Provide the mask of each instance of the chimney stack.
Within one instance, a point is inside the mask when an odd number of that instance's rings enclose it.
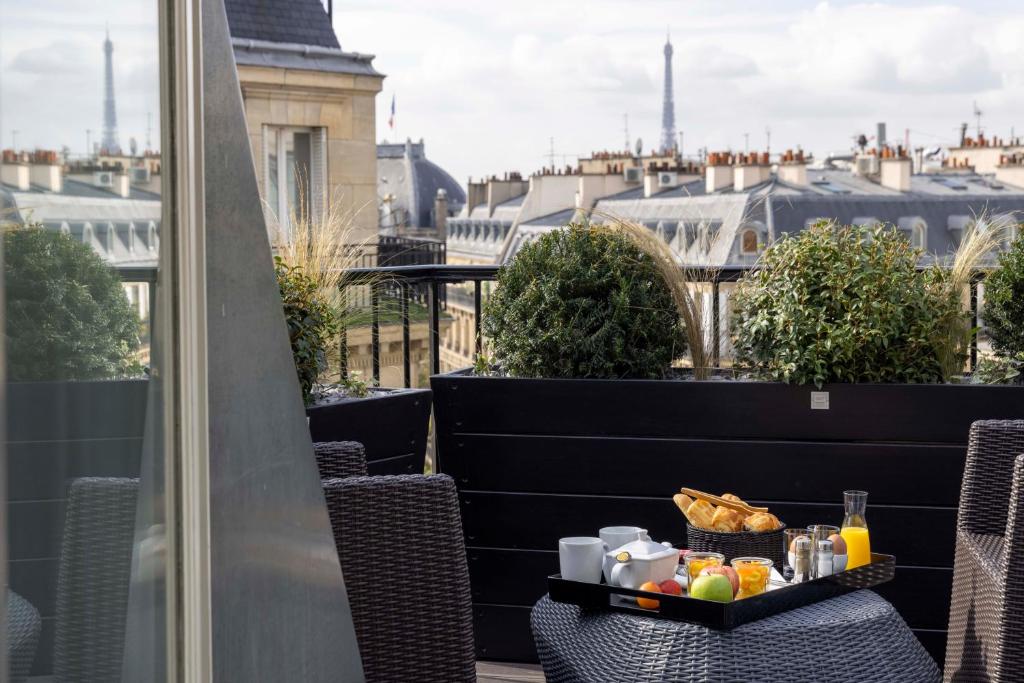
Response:
[[[16,153],[14,150],[4,150],[2,156],[2,166],[0,166],[0,182],[13,187],[19,191],[28,191],[30,188],[30,176],[29,167],[26,162],[25,155]]]
[[[911,188],[911,182],[912,162],[901,145],[894,149],[887,147],[883,148],[879,162],[880,184],[885,187],[901,192],[908,192]]]
[[[448,215],[448,202],[447,193],[444,188],[438,188],[435,199],[434,206],[434,227],[436,238],[443,241],[446,239],[446,223]]]
[[[795,152],[788,148],[783,154],[778,167],[778,179],[789,184],[800,185],[807,185],[807,165],[803,150],[799,149]]]
[[[760,153],[755,152],[748,154],[738,154],[734,174],[734,190],[738,192],[760,184],[769,179],[771,169],[767,152]]]
[[[131,188],[130,177],[126,170],[121,170],[114,174],[113,182],[114,184],[112,190],[120,197],[126,199],[130,197]]]
[[[709,194],[733,185],[734,174],[732,165],[733,157],[731,153],[727,152],[712,152],[708,154],[705,173],[706,185],[706,192]]]
[[[38,150],[30,156],[30,179],[32,183],[50,192],[57,193],[62,192],[63,182],[62,167],[58,160],[58,156],[55,151],[47,150]]]

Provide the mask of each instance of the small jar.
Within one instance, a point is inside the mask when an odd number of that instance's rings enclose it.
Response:
[[[818,578],[833,575],[833,541],[825,539],[817,541],[815,556],[815,577]]]

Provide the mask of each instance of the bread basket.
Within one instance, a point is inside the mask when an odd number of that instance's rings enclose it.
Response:
[[[699,528],[687,523],[687,547],[692,550],[706,552],[718,552],[724,555],[727,563],[734,558],[748,556],[768,558],[772,560],[776,568],[780,571],[784,564],[784,524],[777,529],[759,532],[750,531],[724,532]]]

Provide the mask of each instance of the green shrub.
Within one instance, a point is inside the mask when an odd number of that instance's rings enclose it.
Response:
[[[492,360],[507,374],[524,377],[621,378],[661,378],[669,369],[672,361],[686,350],[679,317],[670,291],[652,258],[638,248],[627,236],[584,225],[573,225],[549,233],[521,249],[514,260],[499,271],[496,288],[485,307],[482,325],[484,333],[492,340]]]
[[[313,391],[320,377],[328,368],[327,352],[332,340],[338,333],[338,324],[334,309],[321,297],[319,284],[298,266],[288,266],[279,257],[275,257],[275,270],[279,287],[295,365],[305,404],[309,405],[313,399]]]
[[[994,349],[999,353],[1006,356],[1015,356],[1024,354],[1024,232],[1013,243],[1009,251],[1000,256],[1000,267],[986,279],[984,288],[985,296],[984,316]]]
[[[64,234],[35,226],[9,226],[4,227],[4,267],[6,306],[6,345],[8,377],[11,381],[77,380],[112,378],[141,374],[141,367],[136,359],[139,343],[140,322],[127,297],[119,277],[92,248]]]
[[[794,236],[788,235],[764,252],[760,269],[749,273],[737,287],[733,300],[732,330],[737,363],[752,370],[759,377],[791,383],[819,385],[828,382],[939,382],[944,379],[939,350],[951,320],[962,314],[938,270],[917,271],[919,253],[895,230],[883,228],[838,227],[822,222]]]

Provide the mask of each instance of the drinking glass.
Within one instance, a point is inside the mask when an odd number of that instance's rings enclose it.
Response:
[[[731,564],[739,578],[739,590],[735,598],[740,599],[762,594],[766,591],[770,576],[770,572],[774,562],[769,558],[749,557],[741,557],[732,559]]]
[[[840,533],[840,528],[833,525],[819,524],[807,526],[807,531],[811,538],[812,557],[811,560],[812,574],[814,578],[818,578],[818,573],[817,568],[818,564],[817,551],[819,541],[827,540],[831,535]]]
[[[693,580],[697,577],[700,571],[706,567],[713,566],[724,566],[725,558],[723,554],[714,552],[691,552],[684,558],[684,563],[688,580],[688,586],[692,585]]]
[[[793,549],[796,539],[803,537],[811,540],[811,534],[808,530],[800,528],[786,528],[784,531],[784,551],[783,555],[784,559],[783,574],[786,581],[791,580],[795,566],[795,562]]]

